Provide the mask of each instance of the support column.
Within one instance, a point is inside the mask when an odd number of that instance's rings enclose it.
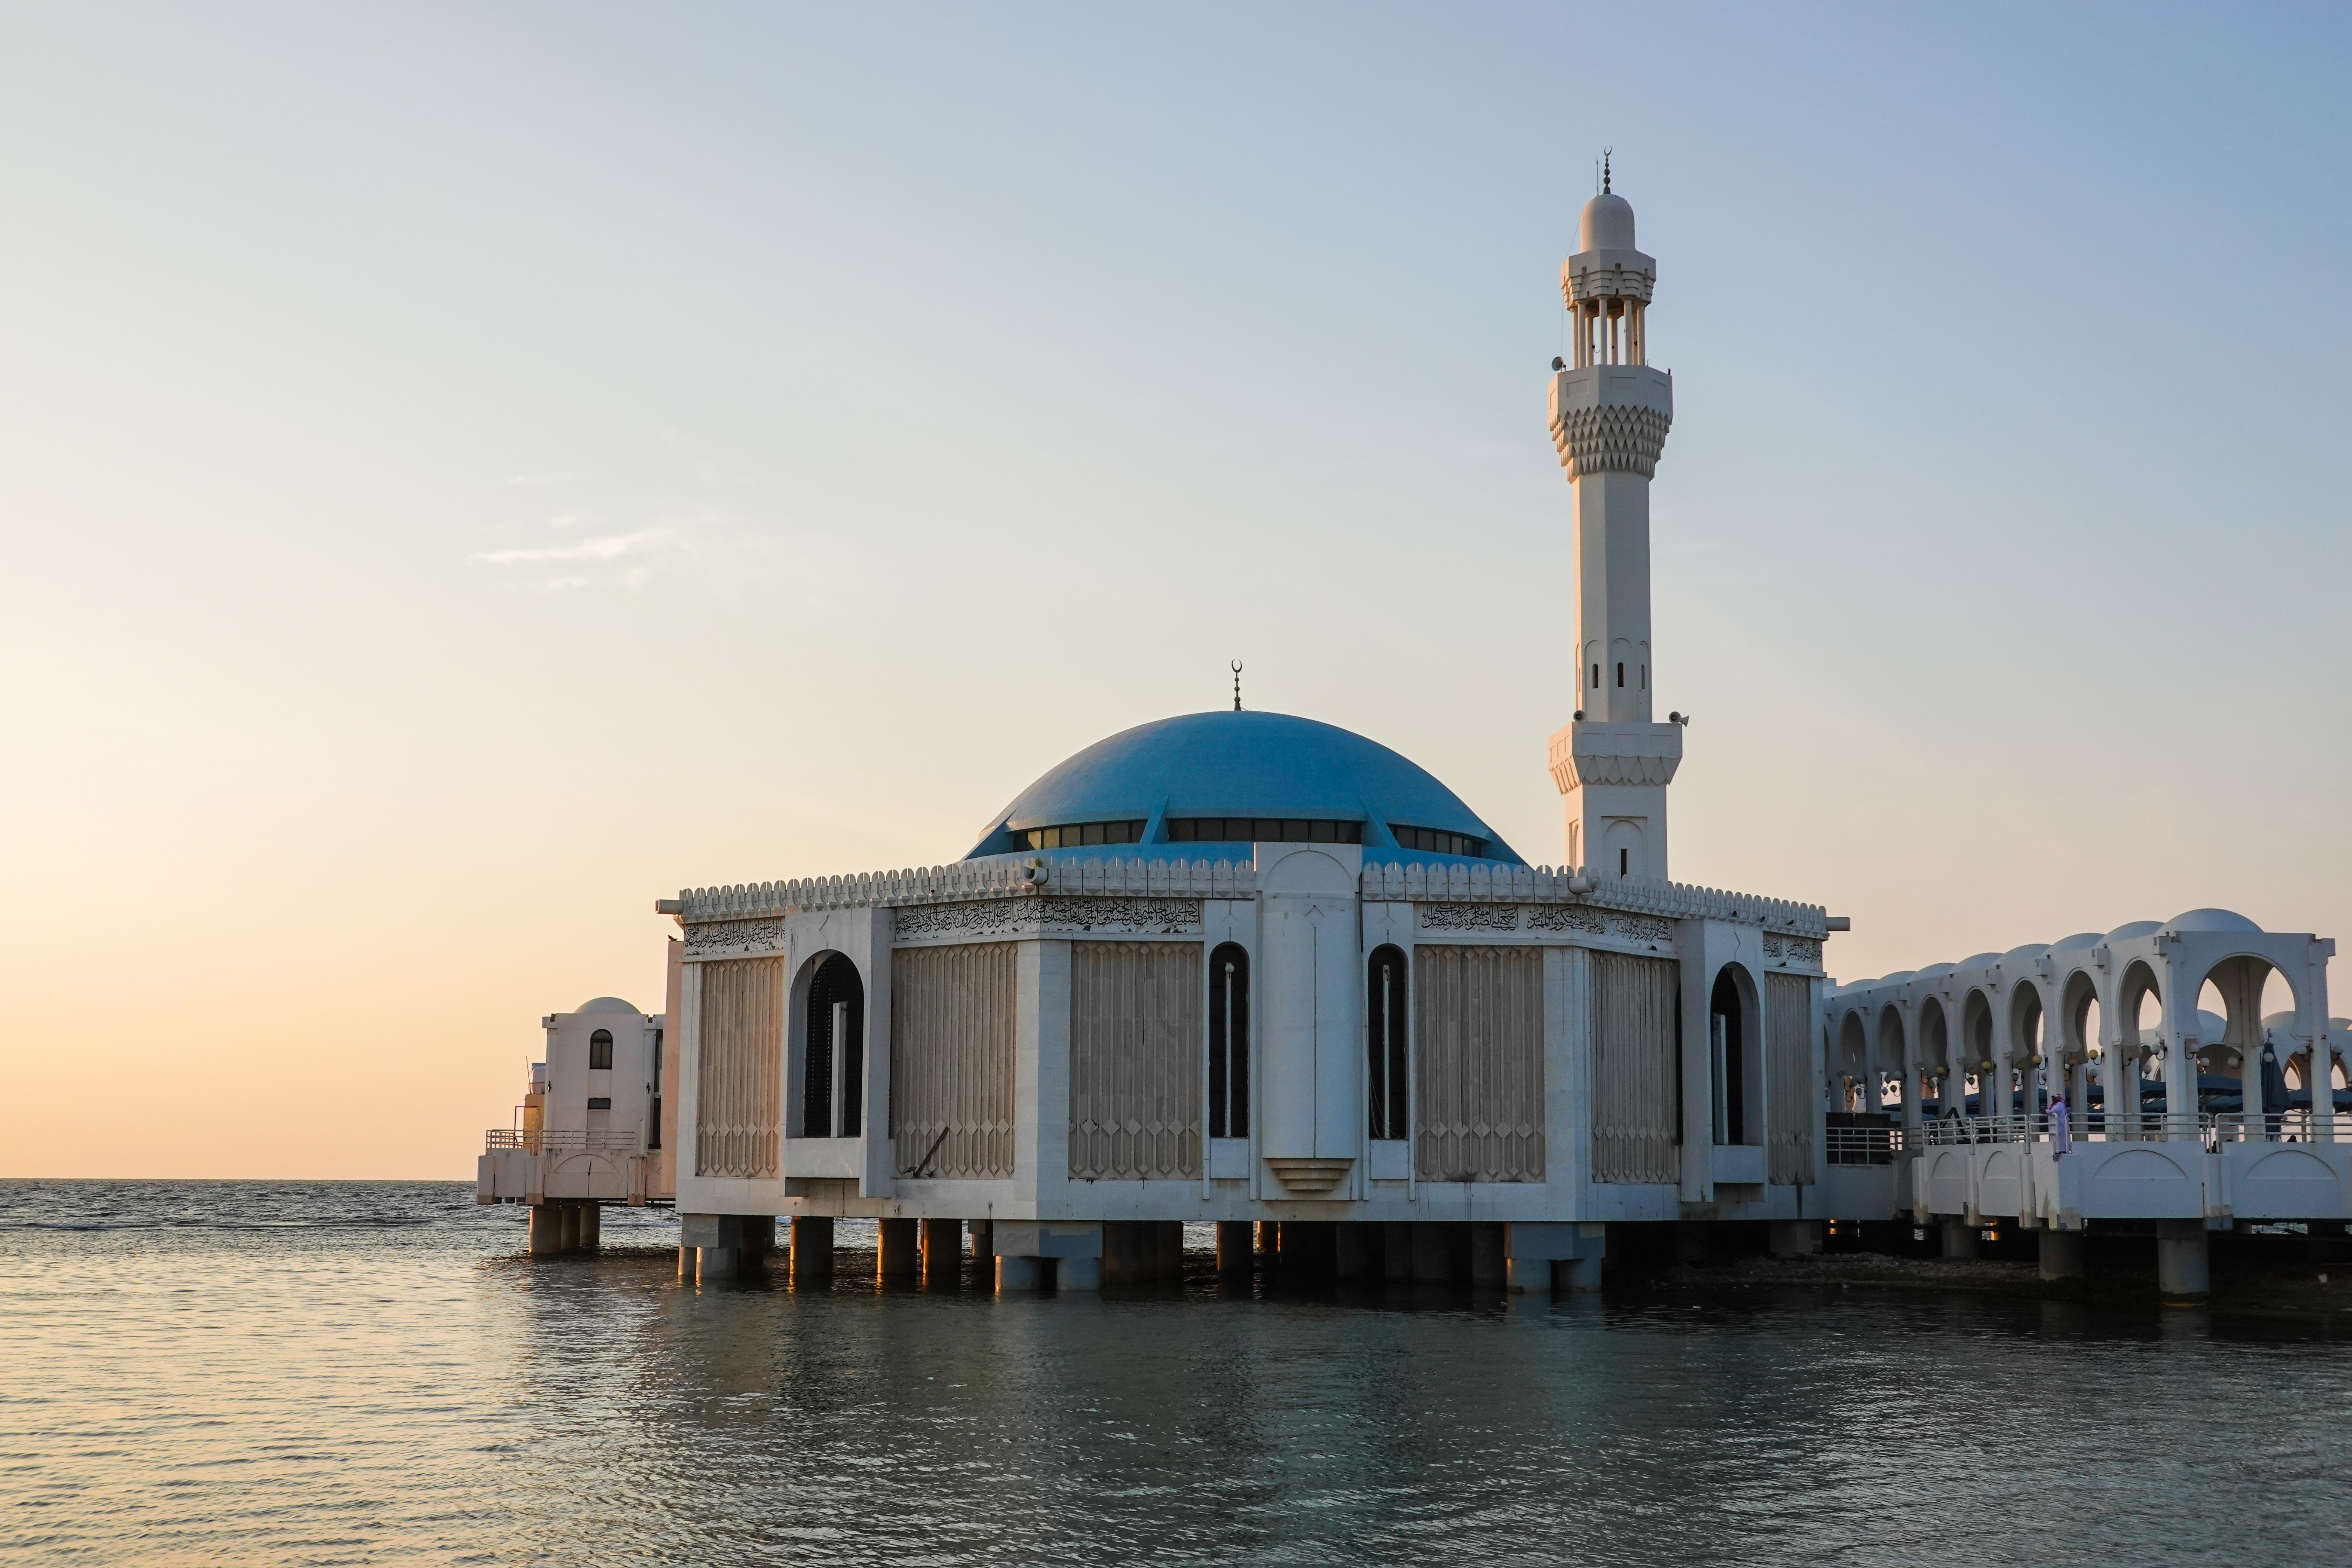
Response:
[[[1104,1258],[1097,1257],[1063,1257],[1055,1260],[1055,1287],[1058,1293],[1098,1292],[1104,1282]]]
[[[1286,1279],[1292,1281],[1331,1278],[1336,1266],[1336,1226],[1334,1222],[1286,1221],[1279,1223],[1278,1235],[1281,1266]]]
[[[554,1205],[558,1216],[560,1241],[559,1251],[568,1254],[577,1251],[580,1246],[581,1226],[579,1207],[576,1204],[566,1202]]]
[[[961,1267],[961,1222],[950,1219],[927,1219],[919,1222],[919,1243],[922,1275],[927,1283],[951,1284],[959,1281]]]
[[[543,1202],[528,1209],[528,1247],[530,1256],[537,1258],[552,1257],[562,1250],[562,1220],[561,1205]]]
[[[1034,1293],[1039,1288],[1042,1272],[1041,1260],[1034,1257],[1013,1257],[998,1256],[993,1258],[995,1289],[999,1294]]]
[[[1978,1235],[1976,1227],[1964,1217],[1948,1217],[1942,1219],[1941,1255],[1945,1259],[1974,1259],[1978,1253]]]
[[[1159,1221],[1159,1239],[1158,1276],[1161,1280],[1180,1281],[1183,1279],[1184,1227],[1181,1221]]]
[[[834,1268],[834,1222],[832,1217],[794,1215],[790,1220],[791,1254],[789,1274],[794,1285],[812,1285],[830,1281]]]
[[[1603,1285],[1603,1258],[1596,1256],[1564,1260],[1555,1266],[1559,1273],[1566,1277],[1563,1282],[1570,1292],[1585,1293],[1601,1291]]]
[[[1390,1282],[1409,1282],[1412,1278],[1412,1235],[1415,1227],[1410,1223],[1396,1222],[1384,1224],[1382,1227],[1382,1277]]]
[[[601,1249],[601,1204],[590,1202],[580,1205],[579,1218],[580,1227],[579,1250],[593,1254]]]
[[[677,1278],[680,1283],[689,1285],[695,1281],[697,1272],[698,1248],[682,1244],[677,1249]]]
[[[1685,1220],[1677,1223],[1675,1235],[1677,1259],[1678,1264],[1705,1264],[1708,1257],[1708,1222]]]
[[[735,1279],[739,1269],[739,1252],[735,1247],[705,1246],[697,1249],[697,1284],[712,1284]]]
[[[2159,1293],[2168,1304],[2203,1302],[2210,1293],[2207,1232],[2201,1219],[2158,1220],[2158,1265]]]
[[[994,1256],[992,1219],[972,1219],[968,1223],[976,1273],[982,1281],[992,1283],[995,1275],[992,1260]]]
[[[2085,1273],[2085,1239],[2083,1232],[2044,1228],[2039,1232],[2039,1276],[2045,1280],[2078,1278]]]
[[[763,1269],[771,1254],[775,1248],[776,1216],[771,1215],[737,1216],[740,1251],[739,1270],[748,1272]]]
[[[1470,1226],[1469,1279],[1473,1287],[1486,1288],[1507,1287],[1505,1226],[1498,1223],[1478,1223]]]
[[[1146,1282],[1153,1277],[1157,1260],[1157,1238],[1145,1222],[1104,1222],[1099,1273],[1102,1283],[1124,1285]]]
[[[1249,1222],[1218,1222],[1216,1228],[1216,1268],[1221,1276],[1249,1276],[1255,1263],[1255,1226]]]
[[[1382,1272],[1383,1238],[1381,1226],[1358,1222],[1339,1222],[1336,1243],[1336,1274],[1342,1280],[1378,1279]]]
[[[886,1217],[877,1221],[877,1279],[883,1280],[905,1280],[916,1278],[920,1270],[919,1223],[916,1219]]]
[[[1507,1260],[1507,1289],[1511,1293],[1549,1294],[1553,1290],[1553,1259],[1513,1257]]]
[[[1442,1223],[1423,1222],[1412,1226],[1412,1278],[1415,1284],[1449,1283],[1454,1279],[1452,1227]]]
[[[1775,1220],[1769,1223],[1768,1241],[1769,1253],[1776,1258],[1812,1256],[1822,1251],[1822,1223],[1815,1220]]]

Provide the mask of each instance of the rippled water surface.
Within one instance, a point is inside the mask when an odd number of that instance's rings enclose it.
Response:
[[[971,1291],[876,1290],[850,1253],[833,1289],[677,1287],[666,1213],[607,1209],[604,1258],[526,1260],[519,1210],[478,1208],[467,1184],[0,1183],[0,1559],[67,1563],[2339,1563],[2352,1559],[2352,1343],[2218,1327],[2197,1314],[2106,1318],[2074,1309],[1843,1290],[1514,1306],[1449,1293],[1222,1294],[1212,1280],[1105,1298],[997,1300]]]

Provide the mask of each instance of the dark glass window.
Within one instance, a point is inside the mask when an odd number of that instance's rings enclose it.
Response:
[[[1303,842],[1345,844],[1362,843],[1362,822],[1328,819],[1275,819],[1235,816],[1169,818],[1164,825],[1168,842],[1179,843]]]
[[[1022,830],[1020,835],[1029,848],[1039,849],[1125,845],[1139,843],[1146,823],[1143,819],[1067,825]]]
[[[591,1097],[587,1101],[587,1109],[592,1111],[598,1110],[609,1111],[612,1108],[611,1097]]]
[[[1400,847],[1427,852],[1483,858],[1484,840],[1471,836],[1444,831],[1391,824],[1391,831]]]
[[[592,1069],[612,1069],[614,1056],[614,1037],[610,1031],[599,1027],[591,1035],[588,1067]]]
[[[1370,1135],[1376,1139],[1403,1139],[1408,1136],[1407,965],[1400,948],[1383,944],[1371,954],[1368,969],[1368,1065],[1370,1076]]]
[[[803,1111],[802,1137],[856,1136],[860,1124],[860,1089],[862,1082],[863,986],[856,966],[845,955],[836,952],[823,958],[808,987],[803,1070]],[[845,1025],[842,1040],[834,1038],[837,1005]]]
[[[654,1151],[662,1150],[662,1098],[657,1094],[652,1097],[650,1124],[648,1131],[648,1149]]]
[[[1208,1041],[1210,1057],[1210,1137],[1246,1137],[1249,1130],[1249,963],[1247,952],[1236,943],[1223,943],[1210,954]]]
[[[1617,686],[1622,689],[1625,685],[1625,670],[1623,663],[1620,662],[1615,666],[1616,680]]]

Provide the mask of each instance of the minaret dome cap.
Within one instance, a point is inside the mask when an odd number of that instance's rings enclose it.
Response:
[[[1606,192],[1592,198],[1582,209],[1580,223],[1580,250],[1619,249],[1636,250],[1634,213],[1631,205],[1623,197]]]

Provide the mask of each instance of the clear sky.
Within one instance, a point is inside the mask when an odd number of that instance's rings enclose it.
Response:
[[[2351,934],[2346,519],[2352,469],[2352,13],[2339,7],[681,6],[16,5],[0,13],[0,517],[6,550],[0,835],[9,1110],[0,1174],[469,1176],[482,1126],[508,1123],[543,1014],[604,993],[659,1007],[665,896],[680,887],[951,860],[1026,780],[1102,734],[1227,700],[1227,659],[1244,658],[1250,703],[1353,727],[1423,763],[1536,861],[1564,852],[1544,744],[1574,700],[1570,499],[1543,425],[1561,263],[1604,144],[1661,270],[1651,353],[1676,374],[1677,421],[1654,489],[1659,705],[1695,713],[1672,817],[1679,879],[1824,903],[1854,921],[1830,961],[1848,979],[2219,903],[2275,928]]]

